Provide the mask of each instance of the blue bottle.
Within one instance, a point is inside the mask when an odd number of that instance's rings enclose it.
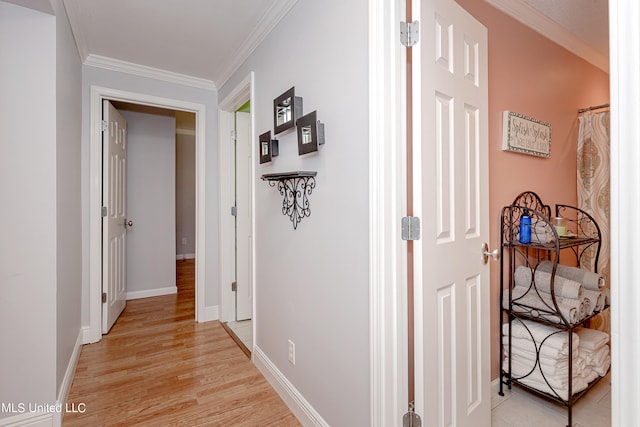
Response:
[[[522,216],[520,218],[519,239],[520,243],[527,244],[531,242],[531,218],[527,209],[525,209]]]

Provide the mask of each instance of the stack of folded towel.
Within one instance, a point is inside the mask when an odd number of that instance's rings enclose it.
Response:
[[[551,224],[544,221],[537,221],[532,225],[531,236],[531,242],[538,243],[549,243],[555,241],[556,236],[552,230]]]
[[[557,323],[565,323],[559,314],[571,324],[578,323],[595,312],[602,310],[608,303],[609,296],[608,289],[604,287],[604,277],[584,269],[558,264],[553,282],[553,286],[557,310],[554,305],[551,293],[551,287],[553,263],[549,261],[543,261],[534,270],[524,266],[518,267],[514,273],[514,286],[511,293],[512,301],[517,304],[512,306],[513,311],[525,312],[542,319]],[[509,308],[509,296],[505,293],[503,303],[504,308]]]
[[[608,371],[611,361],[610,352],[608,344],[609,340],[609,335],[604,332],[592,329],[579,327],[573,330],[579,337],[579,357],[584,360],[585,367],[581,375],[585,381],[590,382],[599,376],[604,376]]]
[[[511,362],[511,378],[517,380],[521,383],[564,400],[568,400],[569,394],[569,331],[555,328],[532,321],[522,320],[513,320],[511,327],[511,359],[509,360],[509,325],[503,323],[504,349],[503,371],[509,372],[509,361]],[[582,375],[587,363],[580,355],[580,338],[578,334],[572,332],[572,394],[583,390],[587,387],[590,380]]]

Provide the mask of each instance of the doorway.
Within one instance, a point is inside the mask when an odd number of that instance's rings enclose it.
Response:
[[[251,113],[250,101],[248,101],[235,112],[233,139],[234,154],[233,169],[234,181],[233,196],[234,201],[232,212],[234,218],[235,238],[235,278],[231,288],[235,295],[235,318],[223,324],[227,331],[249,358],[253,345],[252,311],[253,295],[251,283],[252,265],[252,234],[251,230],[252,216],[251,186],[252,174]]]
[[[204,198],[206,181],[204,164],[205,158],[205,105],[108,88],[92,86],[90,98],[90,121],[91,125],[90,142],[90,162],[89,166],[90,182],[90,208],[89,257],[89,327],[85,330],[84,343],[99,342],[102,336],[102,255],[101,250],[102,232],[101,228],[102,182],[102,134],[100,125],[102,118],[102,101],[107,100],[125,102],[154,107],[193,112],[196,116],[196,220],[195,254],[198,259],[205,259],[205,202]],[[206,316],[205,309],[204,262],[196,264],[195,315],[196,321],[204,321]]]
[[[127,122],[126,203],[127,228],[126,261],[127,300],[177,293],[175,260],[183,259],[186,252],[188,257],[195,258],[194,240],[195,235],[181,229],[195,229],[195,212],[193,208],[189,209],[190,217],[181,216],[179,208],[194,206],[195,200],[195,183],[192,178],[188,186],[179,186],[184,180],[185,173],[179,169],[178,148],[188,148],[188,144],[177,144],[184,141],[178,139],[176,114],[174,110],[120,102],[111,103]],[[192,175],[195,168],[195,138],[191,137],[191,159],[181,159],[184,163],[188,160]],[[176,239],[179,228],[184,244],[178,245]],[[183,198],[182,203],[178,204],[179,198]]]
[[[253,157],[254,123],[251,105],[253,105],[253,73],[250,73],[220,104],[219,114],[220,146],[220,242],[221,246],[220,281],[221,294],[220,301],[220,320],[226,327],[231,326],[238,330],[228,329],[231,335],[236,337],[240,347],[246,347],[245,353],[250,353],[254,337],[255,325],[254,294],[253,253],[254,242],[252,238],[254,229],[253,212],[254,174]]]

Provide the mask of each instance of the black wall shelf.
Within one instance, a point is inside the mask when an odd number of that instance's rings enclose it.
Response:
[[[288,216],[292,223],[295,230],[302,219],[311,215],[310,205],[308,196],[311,194],[316,184],[315,178],[317,171],[295,171],[293,172],[263,174],[260,179],[268,182],[271,187],[277,186],[280,193],[283,197],[282,210],[283,215]]]

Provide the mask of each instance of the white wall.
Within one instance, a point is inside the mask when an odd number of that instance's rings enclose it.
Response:
[[[56,76],[55,72],[56,50],[55,17],[0,1],[0,125],[2,130],[0,164],[0,199],[3,207],[0,211],[0,277],[2,285],[0,295],[0,335],[2,342],[0,357],[0,402],[54,402],[56,374],[56,213]],[[0,413],[0,419],[12,414]]]
[[[196,177],[195,172],[196,168],[195,157],[195,133],[178,129],[176,137],[176,255],[181,258],[190,256],[195,253],[195,191]],[[186,238],[186,244],[182,244],[182,238]]]
[[[127,292],[131,293],[176,287],[175,242],[175,117],[173,111],[144,107],[140,107],[133,110],[118,109],[128,125],[127,166],[127,218],[133,221],[134,225],[127,232]]]
[[[216,171],[218,162],[217,147],[217,103],[218,97],[216,91],[200,89],[100,68],[82,65],[82,151],[81,155],[82,171],[82,186],[83,204],[82,208],[83,228],[83,247],[89,248],[89,210],[90,178],[89,174],[90,112],[91,85],[108,88],[127,91],[205,105],[206,111],[206,184],[206,218],[201,219],[207,224],[205,240],[206,250],[206,259],[200,260],[205,266],[205,307],[218,306],[219,288],[217,281],[218,273],[218,227],[212,224],[218,224],[218,179]],[[84,250],[82,260],[83,266],[82,325],[89,325],[89,250]]]
[[[280,155],[269,164],[260,165],[255,161],[256,344],[330,426],[369,425],[369,337],[368,216],[368,2],[364,0],[344,2],[340,0],[315,1],[300,0],[241,68],[219,92],[222,100],[251,71],[255,71],[255,100],[251,107],[256,119],[256,135],[273,129],[273,99],[292,86],[296,87],[296,95],[303,97],[305,114],[317,109],[319,120],[325,123],[326,143],[317,154],[297,156],[296,132],[278,135]],[[277,190],[259,179],[261,174],[296,170],[317,170],[317,186],[310,197],[311,217],[303,219],[296,230],[281,212],[282,198]],[[296,366],[288,362],[288,338],[296,345]]]
[[[81,141],[81,63],[62,2],[57,0],[52,2],[56,16],[56,32],[57,36],[56,65],[57,91],[56,97],[57,145],[56,167],[57,173],[57,311],[57,384],[58,395],[76,344],[80,330],[81,320],[82,236],[80,163]]]
[[[80,330],[80,188],[79,184],[80,96],[80,64],[60,0],[54,0],[52,4],[55,16],[0,1],[0,127],[2,134],[0,141],[0,198],[3,202],[0,217],[0,335],[2,341],[0,355],[0,402],[54,404],[67,370]],[[1,412],[0,418],[6,418],[16,414]]]

